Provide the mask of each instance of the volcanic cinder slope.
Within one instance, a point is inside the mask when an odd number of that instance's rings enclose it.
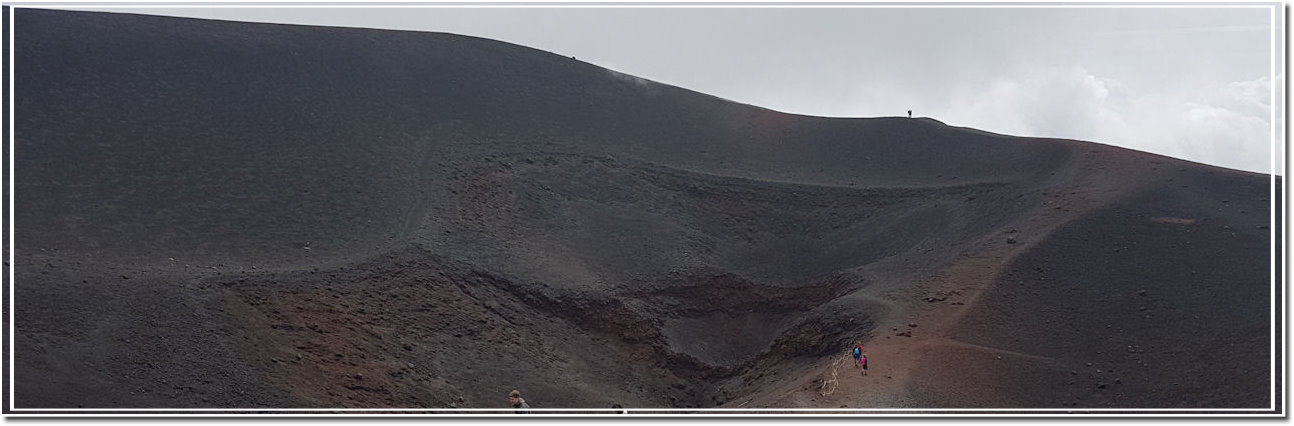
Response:
[[[14,11],[14,161],[13,400],[18,408],[505,407],[507,391],[520,388],[534,407],[949,408],[1272,407],[1272,299],[1272,178],[1086,142],[1013,137],[948,126],[929,118],[833,119],[779,113],[625,75],[569,58],[501,42],[447,34],[257,24],[21,8]],[[873,366],[866,377],[840,359],[855,341],[867,348]]]

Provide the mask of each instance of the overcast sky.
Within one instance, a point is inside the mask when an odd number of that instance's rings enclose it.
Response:
[[[1284,133],[1284,112],[1274,94],[1283,92],[1284,23],[1280,3],[1134,7],[1082,5],[1061,7],[892,6],[686,7],[353,7],[95,8],[101,10],[234,20],[448,32],[490,38],[546,50],[652,80],[784,112],[837,117],[899,116],[911,108],[915,115],[1004,134],[1090,140],[1241,170],[1283,174],[1284,140],[1272,137]]]

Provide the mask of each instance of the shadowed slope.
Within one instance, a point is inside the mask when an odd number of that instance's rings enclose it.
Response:
[[[522,388],[536,407],[839,406],[799,389],[854,340],[897,354],[929,347],[879,403],[896,406],[1038,405],[1068,397],[1028,399],[1031,384],[986,400],[942,393],[953,382],[993,388],[1015,376],[965,378],[939,368],[948,357],[1002,352],[1034,355],[1051,347],[1049,321],[1073,321],[1048,309],[1061,298],[1080,301],[1075,309],[1101,311],[1102,298],[1064,296],[1063,287],[1023,299],[1010,292],[1010,279],[1042,257],[1081,271],[1080,257],[1100,258],[1095,251],[1067,254],[1069,235],[1116,235],[1142,218],[1113,222],[1088,219],[1128,206],[1157,205],[1169,182],[1145,178],[1155,161],[1183,169],[1209,189],[1220,179],[1238,191],[1263,191],[1261,178],[1089,143],[1002,137],[918,118],[828,119],[778,113],[651,82],[536,50],[482,39],[444,34],[239,23],[126,15],[18,9],[15,13],[16,400],[21,407],[499,407],[509,389]],[[1171,394],[1187,403],[1233,406],[1265,383],[1245,380],[1217,384],[1228,397]],[[1186,188],[1165,194],[1182,208],[1164,217],[1199,217],[1216,193]],[[913,320],[940,337],[915,345],[879,345]],[[1268,234],[1250,231],[1206,244],[1256,254]],[[1262,324],[1265,306],[1252,301],[1236,312],[1247,331]],[[1262,352],[1228,358],[1258,377]],[[1171,243],[1145,253],[1162,263],[1179,257]],[[998,344],[999,334],[1017,332],[1037,338],[1011,346]],[[1258,268],[1262,259],[1225,257],[1227,267]],[[949,316],[928,300],[940,297],[963,308]],[[1246,206],[1245,222],[1267,214],[1260,203]],[[1079,327],[1068,339],[1100,339],[1104,335]],[[1023,375],[1048,373],[1055,363],[1021,370]],[[1245,277],[1245,295],[1259,294],[1253,276]],[[1044,354],[1063,363],[1089,355]],[[1128,401],[1170,405],[1163,399],[1129,397]],[[1076,274],[1087,285],[1104,279]],[[1143,334],[1165,345],[1166,335]]]
[[[1043,356],[1053,360],[1041,373],[1000,391],[1018,407],[1212,407],[1263,408],[1271,404],[1271,328],[1272,274],[1269,241],[1269,193],[1249,177],[1238,173],[1208,173],[1184,168],[1161,170],[1149,178],[1159,182],[1070,222],[1013,262],[950,338]],[[1019,364],[987,362],[982,368],[998,374],[1021,370]],[[928,404],[943,400],[939,391],[931,391]]]
[[[277,251],[309,242],[318,253],[381,251],[389,238],[402,238],[429,200],[425,191],[463,165],[495,152],[538,151],[618,154],[709,173],[794,182],[875,185],[976,182],[1035,173],[1055,165],[1056,150],[1049,146],[983,137],[958,136],[934,122],[903,120],[831,120],[788,116],[637,79],[539,51],[486,40],[444,34],[246,24],[168,18],[19,9],[16,107],[22,111],[17,143],[22,155],[19,203],[35,207],[18,211],[20,221],[55,233],[41,237],[44,244],[135,255],[150,251],[182,251],[199,257],[238,256],[243,260],[277,258]],[[78,173],[64,174],[59,164],[77,164]],[[132,241],[128,247],[107,247],[107,241]],[[86,197],[60,207],[52,204],[71,197]],[[112,211],[87,211],[97,205],[113,206]],[[52,217],[26,213],[57,211]]]

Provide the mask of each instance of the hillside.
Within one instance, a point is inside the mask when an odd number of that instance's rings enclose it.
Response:
[[[519,388],[536,408],[967,408],[1264,408],[1272,402],[1271,237],[1270,178],[1087,142],[1000,136],[922,118],[834,119],[783,114],[629,76],[569,58],[507,43],[450,34],[260,24],[20,8],[14,13],[14,370],[14,400],[18,408],[285,408],[290,407],[505,408],[507,391]],[[821,392],[836,359],[859,340],[875,365],[866,378],[844,370],[828,396]]]

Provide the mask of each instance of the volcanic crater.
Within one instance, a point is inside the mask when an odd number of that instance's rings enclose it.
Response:
[[[1282,178],[1198,164],[1091,142],[999,135],[919,117],[827,118],[780,113],[622,74],[572,58],[492,40],[448,34],[228,22],[123,14],[4,8],[13,21],[12,256],[13,404],[20,408],[390,409],[407,410],[507,409],[507,393],[518,388],[532,407],[589,409],[828,408],[839,410],[961,408],[1186,408],[1283,410],[1272,392],[1277,336],[1272,235],[1281,235]],[[847,355],[855,343],[865,346],[872,367],[864,376]]]

